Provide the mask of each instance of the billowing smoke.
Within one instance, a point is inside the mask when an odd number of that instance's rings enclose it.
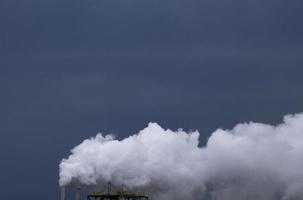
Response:
[[[111,182],[115,185],[120,185],[124,184],[131,188],[149,189],[155,200],[173,200],[186,199],[191,200],[200,199],[223,200],[299,200],[303,199],[303,113],[294,115],[285,115],[283,123],[276,126],[259,123],[245,123],[236,125],[232,130],[225,130],[219,129],[212,133],[205,147],[199,147],[199,135],[198,131],[193,132],[165,130],[155,123],[149,123],[147,127],[138,133],[122,140],[115,140],[113,136],[99,134],[93,138],[85,140],[79,145],[71,150],[71,154],[67,159],[63,159],[60,165],[60,185],[66,185],[74,181],[87,185]]]

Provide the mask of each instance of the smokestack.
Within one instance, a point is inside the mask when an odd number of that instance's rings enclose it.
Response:
[[[77,186],[76,191],[76,200],[81,200],[81,190],[80,186]]]
[[[60,187],[60,200],[65,200],[65,186],[61,186],[63,187]]]
[[[109,181],[108,186],[108,191],[107,192],[109,196],[111,193],[111,183]]]

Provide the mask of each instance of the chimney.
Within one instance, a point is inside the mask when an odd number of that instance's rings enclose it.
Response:
[[[63,187],[60,187],[60,200],[65,200],[65,186],[61,186]]]
[[[81,200],[81,190],[80,186],[77,186],[76,191],[76,200]]]

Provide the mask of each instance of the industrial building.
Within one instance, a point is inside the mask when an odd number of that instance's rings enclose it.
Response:
[[[128,191],[126,190],[125,189],[124,185],[119,189],[118,190],[114,189],[113,188],[111,183],[108,183],[108,186],[106,191],[98,191],[92,192],[87,194],[86,200],[147,200],[149,199],[148,196],[142,193]],[[76,190],[75,200],[81,200],[81,187],[77,185]],[[60,200],[66,200],[65,197],[65,187],[61,187],[61,189]]]

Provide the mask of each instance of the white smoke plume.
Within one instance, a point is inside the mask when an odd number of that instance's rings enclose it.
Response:
[[[154,199],[165,200],[175,200],[184,199],[193,200],[200,199],[223,200],[299,200],[303,199],[303,113],[294,115],[285,115],[283,123],[276,126],[266,124],[250,122],[236,125],[232,130],[225,130],[219,129],[212,133],[205,147],[199,147],[199,135],[197,131],[187,133],[181,129],[176,131],[165,130],[155,123],[149,123],[147,127],[138,133],[122,140],[116,140],[110,135],[104,136],[100,134],[93,138],[85,140],[79,145],[71,150],[71,155],[60,163],[60,185],[66,185],[75,180],[85,185],[92,185],[111,181],[114,185],[124,184],[131,188],[146,188],[150,190]]]

